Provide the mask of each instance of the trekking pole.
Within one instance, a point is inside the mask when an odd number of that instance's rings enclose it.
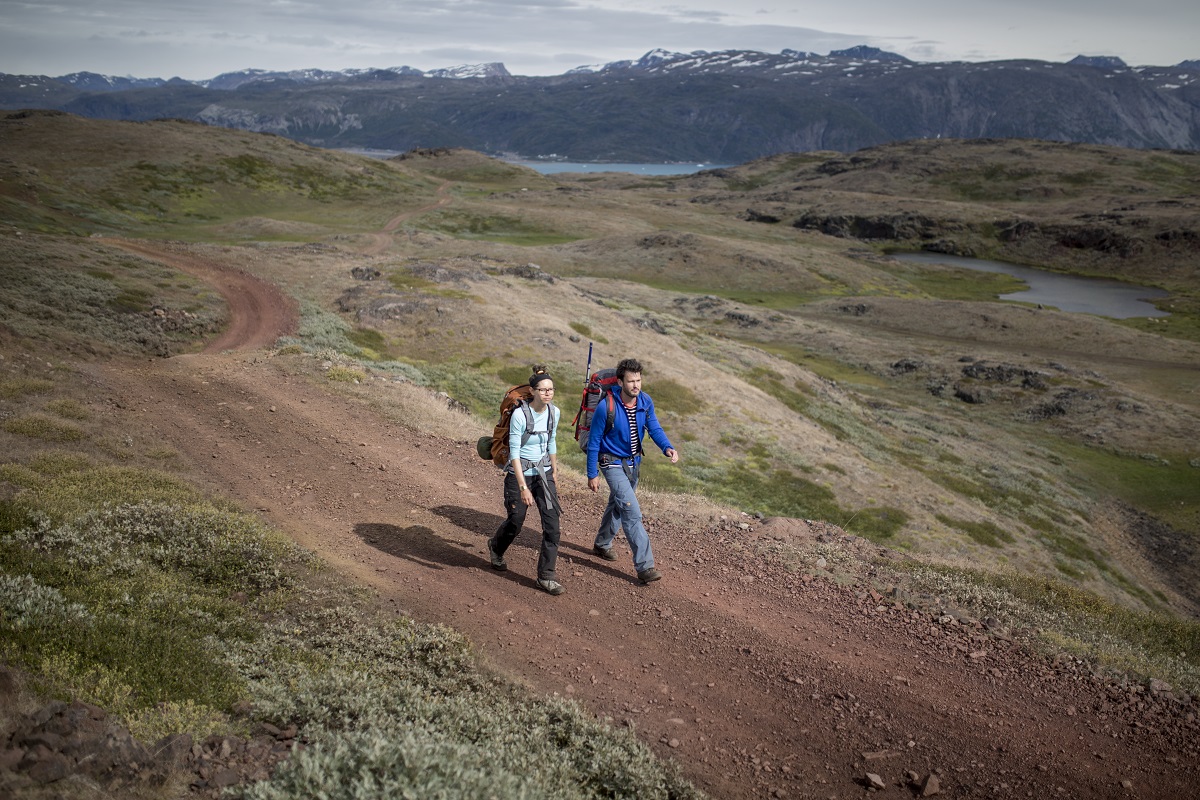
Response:
[[[593,342],[589,342],[589,348],[587,364],[583,381],[583,393],[581,399],[580,407],[572,423],[573,427],[577,425],[582,414],[586,402],[587,394],[587,390],[590,374],[590,367],[592,360]],[[577,428],[576,433],[577,438],[579,433]]]

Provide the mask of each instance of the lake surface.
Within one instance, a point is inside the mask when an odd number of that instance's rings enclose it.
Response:
[[[1001,295],[1001,299],[1041,304],[1064,311],[1086,313],[1118,319],[1137,317],[1165,317],[1171,315],[1149,303],[1148,299],[1166,297],[1170,292],[1157,288],[1140,286],[1115,280],[1067,275],[1009,263],[931,253],[897,253],[890,256],[901,262],[924,264],[935,263],[981,271],[1008,274],[1025,282],[1029,288],[1018,292]]]
[[[710,164],[692,164],[624,163],[563,162],[543,161],[519,161],[513,160],[508,162],[533,169],[544,174],[553,174],[567,172],[589,173],[598,172],[620,172],[644,175],[671,175],[692,174],[701,170],[722,168],[730,165]]]
[[[552,174],[568,172],[586,173],[603,172],[619,172],[644,175],[677,175],[690,174],[708,169],[715,169],[731,166],[723,164],[661,163],[606,163],[584,162],[532,161],[509,159],[501,159],[508,163],[524,166],[535,170],[543,174]],[[356,148],[342,148],[342,151],[382,159],[386,159],[401,155],[402,151]]]

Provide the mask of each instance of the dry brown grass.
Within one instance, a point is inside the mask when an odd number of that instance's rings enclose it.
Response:
[[[1112,523],[1081,472],[1050,445],[1059,440],[1133,454],[1156,451],[1186,463],[1200,434],[1194,375],[1200,346],[1086,316],[932,297],[936,270],[918,288],[871,246],[793,228],[789,219],[808,210],[867,214],[905,211],[975,223],[1016,214],[1054,224],[1122,201],[1154,226],[1185,223],[1196,174],[1186,156],[1013,143],[923,144],[888,149],[895,163],[866,161],[842,171],[815,168],[833,155],[766,161],[717,174],[647,181],[618,175],[545,177],[461,151],[419,155],[386,165],[406,193],[329,206],[328,219],[314,219],[294,203],[235,208],[208,228],[209,235],[246,244],[190,244],[199,255],[265,277],[323,312],[370,331],[376,358],[339,364],[366,377],[358,382],[330,381],[313,356],[282,356],[332,388],[361,397],[418,428],[466,443],[490,429],[490,405],[507,371],[547,362],[560,372],[558,405],[572,416],[587,352],[579,327],[596,333],[594,368],[633,354],[643,360],[652,397],[656,380],[688,388],[702,402],[685,415],[662,403],[661,414],[694,476],[786,469],[831,492],[848,517],[870,506],[903,508],[910,522],[888,543],[926,558],[1058,574],[1064,563],[1082,584],[1128,596],[1121,579],[1048,544],[1045,529],[1081,531],[1117,574],[1124,559],[1100,532]],[[349,156],[325,154],[281,140],[179,124],[120,125],[51,118],[13,123],[42,127],[53,147],[21,142],[23,163],[58,174],[53,152],[73,152],[73,186],[91,192],[142,159],[168,168],[183,151],[218,159],[254,154],[286,169],[318,160],[339,179],[369,166]],[[988,386],[989,403],[967,404],[953,397],[965,357],[1046,373],[1049,389]],[[1095,395],[1095,401],[1054,419],[1030,420],[1030,409],[1065,387]],[[987,547],[938,517],[996,525],[1016,541]],[[1144,590],[1133,602],[1171,591],[1130,557],[1129,577]],[[394,217],[428,202],[447,179],[449,204],[424,216]],[[429,374],[429,387],[397,381],[388,358]],[[436,386],[448,386],[480,415],[472,418],[435,396]],[[506,273],[530,263],[559,278],[551,284]],[[742,217],[748,207],[780,213],[781,224],[749,223]],[[398,301],[405,309],[390,316],[371,313],[372,300]],[[996,196],[977,198],[979,177],[995,177]],[[986,164],[991,157],[1025,165],[1020,175]],[[115,151],[99,143],[115,129],[125,137]],[[468,237],[445,233],[448,223],[475,226]],[[892,370],[904,358],[923,365],[910,375]],[[379,281],[356,280],[354,268],[379,271]],[[389,219],[398,220],[389,241],[376,235]],[[96,254],[72,244],[82,263],[95,263]],[[65,241],[46,237],[39,245],[51,252]],[[1174,262],[1147,277],[1176,276]],[[268,243],[292,235],[308,242]]]

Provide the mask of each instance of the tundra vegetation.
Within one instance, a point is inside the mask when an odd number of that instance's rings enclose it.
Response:
[[[677,465],[648,460],[644,480],[673,503],[716,503],[750,513],[826,520],[905,556],[887,564],[835,563],[834,576],[887,571],[912,588],[1041,633],[1043,644],[1140,676],[1159,677],[1200,692],[1200,165],[1195,155],[1001,140],[909,143],[841,154],[778,157],[693,176],[557,175],[552,178],[463,151],[430,151],[390,161],[317,150],[273,137],[172,122],[110,123],[35,112],[9,113],[0,132],[7,160],[0,174],[0,657],[36,677],[36,689],[57,696],[82,697],[117,712],[138,736],[237,730],[249,720],[230,711],[250,697],[255,719],[304,722],[317,745],[249,796],[334,795],[350,774],[400,762],[430,769],[379,770],[413,782],[378,788],[414,796],[477,796],[476,787],[547,795],[568,784],[579,796],[689,796],[695,792],[633,738],[590,719],[569,703],[484,690],[469,644],[450,629],[374,619],[368,595],[329,580],[326,567],[224,500],[193,488],[169,448],[138,447],[91,402],[78,365],[93,358],[153,357],[194,351],[223,321],[224,305],[199,280],[104,245],[103,236],[160,238],[193,252],[218,252],[286,290],[300,303],[302,324],[270,354],[291,369],[395,419],[448,438],[491,429],[497,397],[527,376],[527,364],[581,378],[589,342],[596,346],[594,368],[636,353],[646,364],[646,386],[687,456]],[[1163,287],[1168,318],[1117,321],[994,299],[1009,280],[940,265],[898,265],[886,251],[924,247]],[[746,544],[795,568],[836,552]],[[389,247],[368,257],[360,255],[389,220],[397,220]],[[584,465],[567,430],[559,451],[568,469]],[[560,376],[560,406],[572,412],[572,380]]]

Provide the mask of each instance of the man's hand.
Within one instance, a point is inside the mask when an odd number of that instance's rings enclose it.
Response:
[[[534,499],[531,491],[527,484],[521,487],[520,496],[523,503],[527,506],[534,506]]]
[[[598,491],[600,483],[599,476],[588,479],[588,487],[591,491],[596,492]]]
[[[672,464],[677,463],[679,456],[677,452],[674,448],[668,448],[665,452],[665,454],[669,459]]]

